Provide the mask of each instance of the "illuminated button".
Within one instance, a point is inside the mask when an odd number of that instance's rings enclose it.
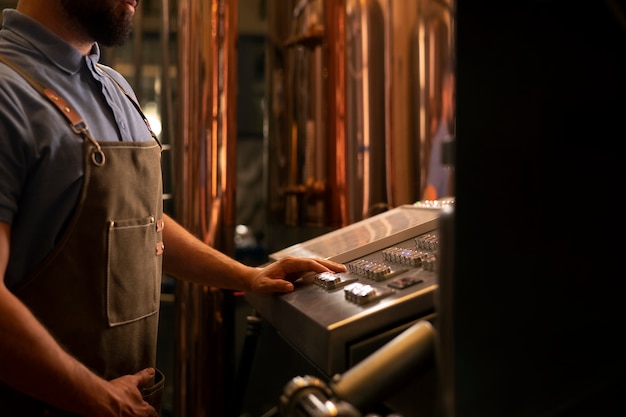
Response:
[[[432,251],[437,251],[439,244],[438,237],[432,234],[428,234],[419,237],[415,239],[416,246],[421,249]]]
[[[408,259],[408,266],[415,267],[420,267],[422,264],[422,258],[420,253],[419,252],[413,251]]]
[[[424,251],[420,251],[408,248],[393,247],[383,251],[383,260],[404,265],[411,267],[421,267],[422,261]]]
[[[341,278],[337,275],[332,273],[324,272],[319,274],[315,277],[314,281],[317,285],[328,289],[331,288],[335,288],[341,282]]]
[[[375,281],[381,281],[385,279],[391,273],[391,269],[389,266],[382,264],[378,264],[377,263],[376,268],[374,268],[371,272],[370,280],[371,279]]]
[[[354,302],[356,301],[356,298],[363,286],[363,284],[356,282],[345,287],[344,290],[344,294],[345,298],[349,301]]]
[[[356,296],[356,300],[357,304],[365,304],[369,302],[374,298],[375,298],[377,294],[376,289],[369,285],[364,285],[360,290]]]
[[[423,262],[423,266],[425,270],[430,271],[434,271],[436,270],[437,258],[435,255],[429,255]]]
[[[388,286],[392,288],[401,290],[411,286],[414,285],[424,282],[423,280],[415,277],[404,277],[395,280],[388,284]]]

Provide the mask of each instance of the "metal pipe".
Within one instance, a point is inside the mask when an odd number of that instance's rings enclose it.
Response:
[[[366,410],[405,387],[421,372],[434,365],[436,332],[434,327],[429,321],[420,320],[385,344],[380,348],[344,373],[333,378],[330,387],[338,399],[348,402],[360,410]]]
[[[345,94],[344,90],[345,0],[277,1],[269,1],[268,48],[268,102],[266,156],[267,177],[266,184],[269,222],[274,225],[287,225],[301,228],[326,226],[339,227],[348,223],[347,183],[345,165]]]
[[[328,154],[329,165],[328,170],[327,201],[326,205],[327,209],[326,220],[328,226],[339,227],[349,224],[350,218],[349,186],[347,177],[346,162],[347,147],[345,130],[346,116],[345,77],[345,53],[346,9],[345,0],[325,0],[324,6],[327,59],[326,85],[328,105],[327,112],[327,135],[329,139]]]
[[[348,111],[346,123],[347,159],[348,178],[350,185],[350,212],[349,223],[353,223],[388,209],[386,192],[385,157],[385,91],[384,22],[384,11],[379,0],[348,0],[346,6],[346,102]]]
[[[163,135],[171,140],[175,137],[175,130],[173,104],[173,97],[172,84],[170,72],[171,65],[170,44],[170,37],[172,32],[170,14],[170,0],[162,0],[161,5],[161,72],[161,115],[162,125],[165,130]]]

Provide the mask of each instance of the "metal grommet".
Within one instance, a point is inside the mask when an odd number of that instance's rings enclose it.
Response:
[[[105,164],[106,158],[104,153],[101,149],[97,149],[92,153],[91,158],[93,163],[97,166],[102,166]]]

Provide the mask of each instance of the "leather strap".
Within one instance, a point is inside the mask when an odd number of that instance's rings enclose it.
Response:
[[[81,115],[76,112],[67,102],[53,90],[50,88],[45,86],[31,76],[10,60],[4,56],[0,55],[0,61],[11,68],[19,74],[35,88],[38,92],[52,103],[69,122],[74,132],[90,137],[87,124],[84,121]]]

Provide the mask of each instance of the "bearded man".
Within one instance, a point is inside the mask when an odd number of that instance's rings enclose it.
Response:
[[[132,19],[139,0],[19,0],[15,9],[3,10],[3,27],[0,31],[0,336],[0,415],[4,417],[67,416],[105,417],[158,416],[160,392],[164,377],[155,367],[161,278],[162,273],[203,285],[262,294],[286,293],[294,289],[292,281],[307,272],[343,272],[344,265],[320,259],[284,258],[261,269],[244,265],[201,242],[162,211],[161,145],[142,112],[131,86],[117,71],[99,63],[99,44],[110,46],[122,45],[132,31]]]

